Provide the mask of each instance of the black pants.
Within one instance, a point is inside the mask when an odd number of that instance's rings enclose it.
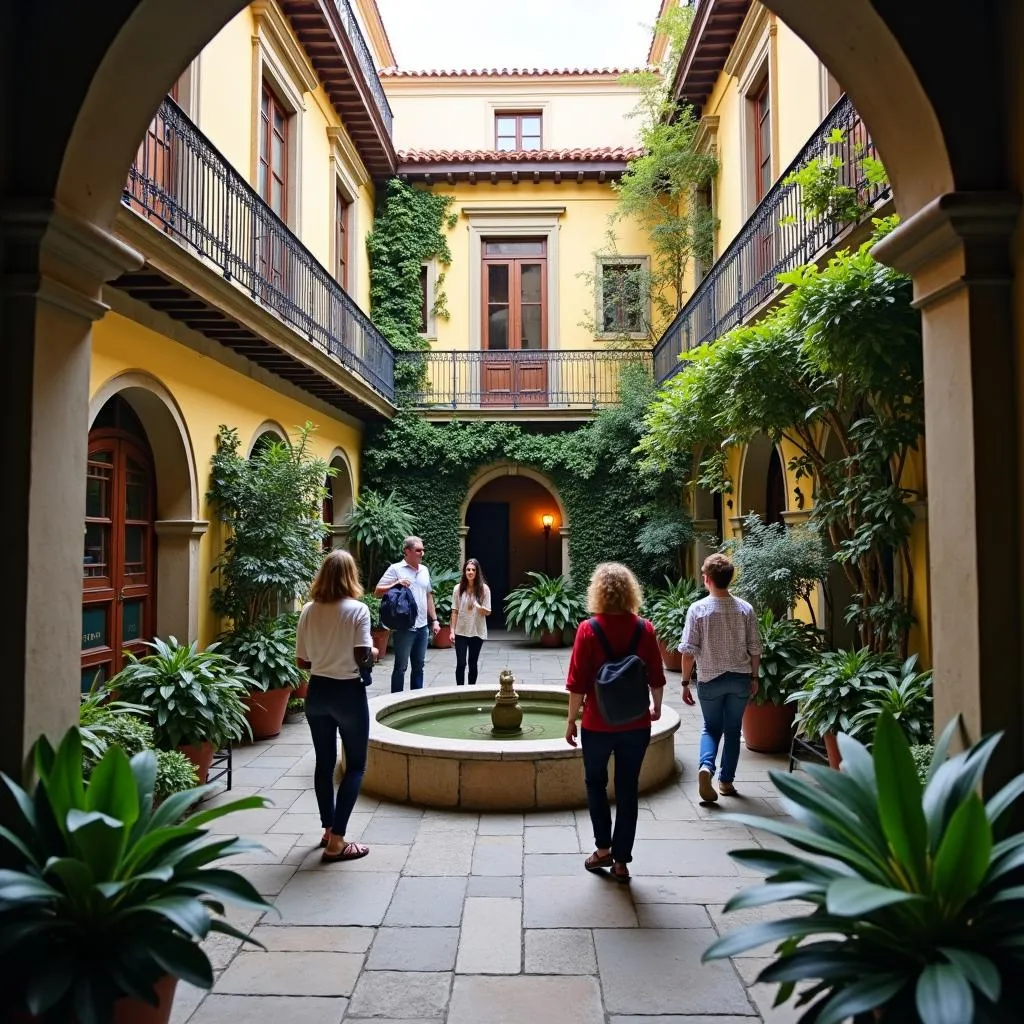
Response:
[[[305,710],[315,752],[314,788],[322,826],[331,829],[337,836],[344,836],[352,810],[358,796],[366,764],[369,728],[369,714],[365,687],[361,679],[340,680],[314,675],[310,678]],[[337,757],[337,743],[339,732],[345,755],[345,773],[335,797],[333,778]]]
[[[470,637],[455,635],[454,640],[456,655],[456,679],[457,685],[463,685],[465,680],[465,672],[468,653],[469,673],[469,685],[475,685],[478,677],[478,661],[483,642],[482,638],[475,636]]]
[[[641,728],[615,732],[581,729],[581,744],[589,811],[594,831],[596,849],[611,849],[613,859],[620,864],[631,862],[638,817],[638,787],[640,771],[651,736],[651,726]],[[613,832],[608,790],[608,762],[613,753],[616,759],[614,772],[616,812]]]

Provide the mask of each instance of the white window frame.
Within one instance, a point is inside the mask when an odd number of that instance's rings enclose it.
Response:
[[[596,258],[595,319],[595,336],[597,340],[608,341],[624,338],[632,340],[647,340],[650,336],[650,330],[636,332],[616,331],[606,331],[602,330],[604,317],[604,267],[609,266],[637,266],[649,272],[650,260],[648,256],[635,256],[603,255]],[[652,322],[650,294],[647,294],[645,305],[640,314],[648,325]]]
[[[427,311],[426,322],[426,331],[417,333],[427,341],[433,342],[437,340],[437,318],[433,309],[436,299],[438,268],[436,260],[432,259],[423,262],[421,266],[426,269],[426,307]]]

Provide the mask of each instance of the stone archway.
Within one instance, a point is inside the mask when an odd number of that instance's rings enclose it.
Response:
[[[118,395],[132,407],[145,430],[154,459],[156,479],[156,519],[154,527],[157,536],[155,634],[162,637],[172,635],[192,643],[198,636],[199,608],[199,544],[210,523],[199,518],[199,489],[193,448],[184,418],[173,397],[160,381],[145,372],[129,371],[112,377],[100,386],[90,400],[89,420],[90,426],[109,398]]]
[[[536,470],[509,461],[481,469],[473,478],[460,509],[460,545],[462,562],[468,557],[477,557],[490,581],[498,621],[505,595],[520,584],[530,582],[527,571],[539,571],[554,576],[569,573],[569,520],[561,498],[552,482]]]
[[[268,441],[285,441],[289,440],[287,433],[279,423],[273,420],[265,420],[253,433],[246,450],[246,457],[249,458],[258,447]]]
[[[788,507],[785,483],[784,463],[777,446],[765,435],[760,435],[745,446],[741,462],[737,495],[737,516],[730,520],[736,532],[741,531],[743,518],[752,512],[760,516],[763,522],[781,522]],[[782,472],[782,487],[778,486],[777,475]]]
[[[348,529],[347,521],[355,501],[354,478],[348,454],[338,447],[332,454],[328,464],[336,473],[325,482],[328,495],[324,503],[324,520],[330,531],[326,539],[328,548],[348,548]]]

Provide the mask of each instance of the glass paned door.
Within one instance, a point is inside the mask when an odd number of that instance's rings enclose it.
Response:
[[[483,352],[481,387],[483,403],[515,406],[545,404],[547,400],[547,361],[543,352],[547,349],[545,240],[491,240],[484,243],[483,286],[484,311]]]
[[[123,436],[121,431],[94,430],[90,435],[84,532],[82,629],[82,689],[87,690],[97,678],[103,682],[122,668],[125,649],[141,655],[145,652],[140,642],[152,637],[155,578],[153,524],[155,501],[152,460],[139,444]]]

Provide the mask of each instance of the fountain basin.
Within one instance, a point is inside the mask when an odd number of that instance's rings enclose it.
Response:
[[[371,699],[369,750],[362,791],[388,800],[441,808],[506,811],[584,807],[586,802],[581,752],[567,744],[564,737],[568,693],[560,686],[515,685],[524,713],[522,734],[496,737],[490,734],[490,714],[498,686],[448,687],[385,695]],[[680,725],[679,715],[667,706],[652,727],[652,738],[641,773],[640,792],[657,788],[675,775],[674,736]]]

